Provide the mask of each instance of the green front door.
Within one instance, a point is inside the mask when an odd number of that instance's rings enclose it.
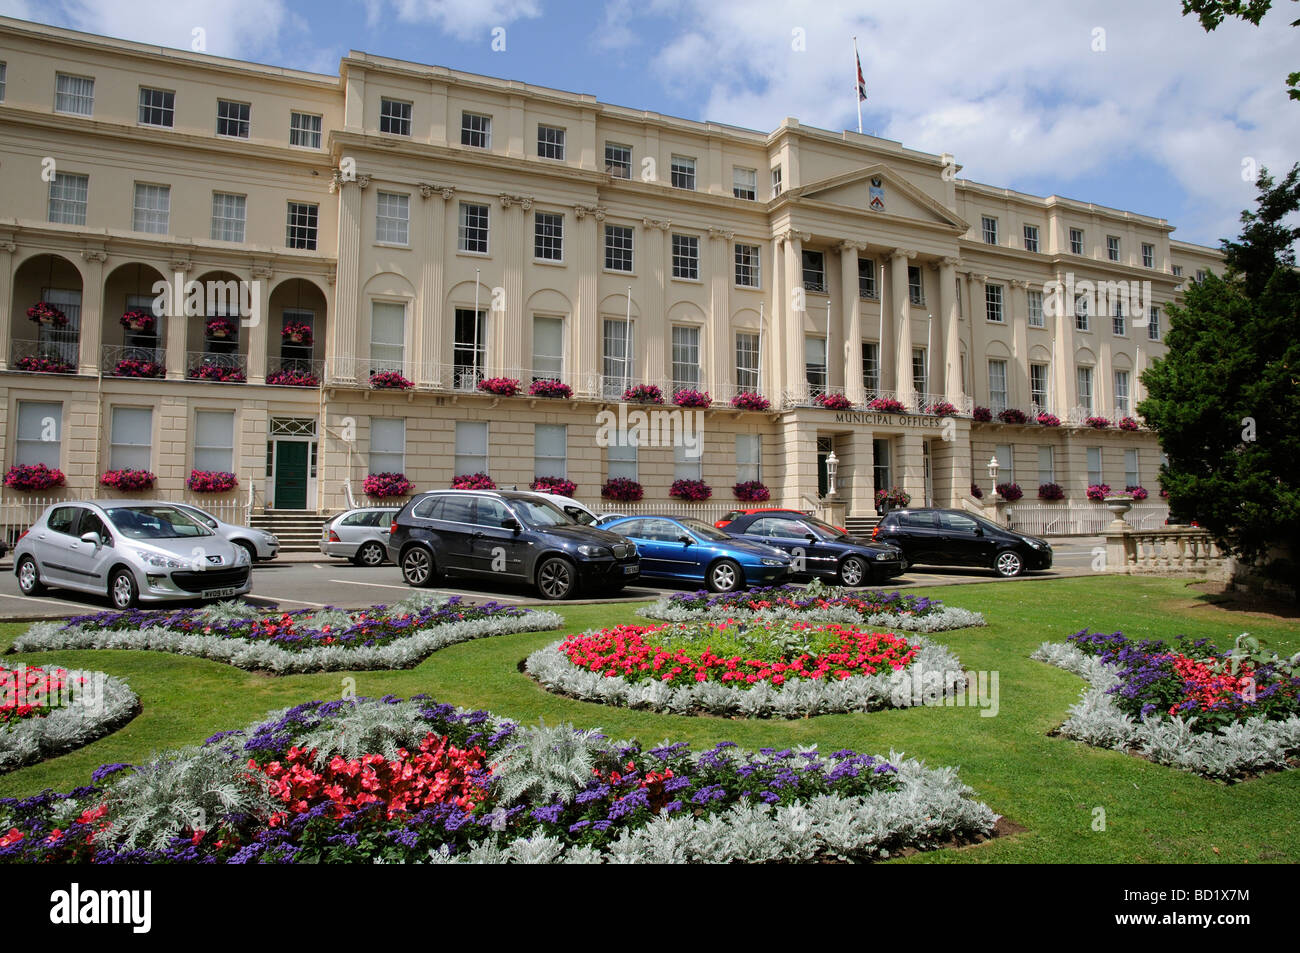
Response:
[[[280,440],[276,442],[275,467],[274,508],[279,509],[306,509],[307,501],[308,463],[309,444],[305,442]]]

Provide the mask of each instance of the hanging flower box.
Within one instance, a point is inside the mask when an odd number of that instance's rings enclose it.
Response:
[[[970,488],[970,495],[976,499],[982,499],[984,495],[982,489],[976,484],[972,482]]]
[[[208,320],[205,324],[205,332],[209,338],[224,339],[232,337],[237,333],[237,327],[230,319],[223,317],[217,317]]]
[[[602,498],[623,502],[633,502],[640,501],[643,497],[644,493],[642,485],[638,482],[627,478],[613,478],[606,482],[602,488],[601,493]]]
[[[867,406],[871,410],[883,413],[893,413],[902,414],[907,412],[906,404],[894,398],[882,397],[877,397],[868,402]]]
[[[314,387],[319,387],[319,379],[309,372],[292,369],[280,369],[267,375],[266,384],[285,386]]]
[[[304,346],[311,346],[313,342],[313,330],[310,325],[298,322],[292,322],[285,325],[281,332],[283,340]]]
[[[958,412],[956,406],[947,401],[939,401],[926,406],[926,413],[932,415],[942,417],[949,417],[956,416]]]
[[[664,398],[661,389],[655,385],[638,384],[627,388],[624,393],[622,399],[626,402],[649,404],[664,404]]]
[[[477,472],[472,474],[454,476],[451,486],[452,489],[473,490],[493,490],[497,488],[495,482],[486,474]]]
[[[1015,408],[1008,408],[999,412],[997,416],[1002,423],[1021,425],[1028,423],[1028,416],[1022,411]]]
[[[102,486],[109,487],[122,492],[132,492],[153,489],[156,479],[156,475],[149,471],[130,468],[119,469],[107,471],[101,475],[99,482]]]
[[[1124,416],[1117,425],[1120,430],[1130,432],[1137,432],[1140,428],[1140,424],[1134,417],[1128,416]]]
[[[771,406],[770,400],[755,392],[741,392],[732,397],[730,404],[733,408],[754,411],[768,411]]]
[[[695,502],[702,502],[708,500],[712,494],[712,488],[701,480],[680,479],[673,482],[669,491],[669,497]]]
[[[401,473],[389,472],[370,473],[363,480],[363,492],[368,496],[375,498],[391,498],[405,496],[413,490],[413,484]]]
[[[887,502],[894,508],[909,506],[912,497],[896,485],[889,490],[877,490],[875,496],[875,504],[878,509]]]
[[[851,401],[844,395],[840,394],[827,393],[818,395],[812,401],[826,409],[839,411],[851,409],[852,405]]]
[[[1013,482],[998,484],[995,488],[997,494],[1006,502],[1013,502],[1023,498],[1023,492],[1019,485]]]
[[[1111,489],[1109,484],[1091,484],[1086,491],[1086,497],[1091,501],[1099,503],[1104,502],[1105,498],[1110,495]]]
[[[972,417],[975,422],[991,422],[993,418],[992,412],[990,408],[980,406],[976,406],[973,410]]]
[[[1063,489],[1058,483],[1051,482],[1041,484],[1038,488],[1038,498],[1045,501],[1058,501],[1064,499],[1065,494]]]
[[[536,477],[529,486],[533,491],[554,494],[567,497],[573,497],[576,493],[577,485],[574,481],[558,477]]]
[[[136,332],[149,332],[154,330],[156,323],[154,316],[147,312],[137,309],[130,309],[123,313],[120,319],[120,324],[129,331]]]
[[[682,389],[674,392],[672,400],[675,405],[686,408],[707,408],[711,403],[710,393],[692,389]]]
[[[764,502],[770,500],[770,491],[761,481],[746,481],[733,485],[733,494],[737,500],[748,502]]]
[[[1059,427],[1061,424],[1060,418],[1050,413],[1042,412],[1037,415],[1036,420],[1039,425],[1050,427]]]
[[[46,490],[65,485],[66,479],[62,471],[56,468],[50,468],[43,464],[17,465],[10,467],[4,478],[4,486],[17,490],[34,491]]]
[[[1130,495],[1135,502],[1140,502],[1146,500],[1149,496],[1148,491],[1140,485],[1129,485],[1125,487],[1125,492]]]
[[[1084,422],[1084,426],[1094,429],[1107,429],[1112,425],[1108,418],[1101,416],[1089,416]]]
[[[483,379],[477,383],[477,390],[502,397],[512,397],[518,394],[520,389],[520,380],[502,377]]]
[[[72,374],[76,372],[75,364],[56,358],[41,356],[26,356],[19,359],[15,364],[16,369],[36,373]]]
[[[118,361],[113,370],[112,376],[117,377],[140,378],[161,378],[165,376],[165,366],[156,362],[127,358]]]
[[[186,482],[187,488],[196,493],[224,493],[232,490],[239,484],[236,476],[233,472],[192,470]]]
[[[539,379],[532,382],[529,388],[529,396],[560,399],[572,399],[572,388],[558,379]]]
[[[187,375],[188,379],[218,382],[234,382],[241,383],[246,380],[246,375],[243,369],[237,366],[209,363],[203,363],[191,368]]]
[[[393,389],[404,390],[412,388],[415,384],[396,371],[375,371],[370,374],[370,385],[372,389]]]
[[[27,315],[33,322],[53,327],[63,327],[67,325],[68,321],[65,313],[57,307],[45,301],[41,301],[27,309]]]

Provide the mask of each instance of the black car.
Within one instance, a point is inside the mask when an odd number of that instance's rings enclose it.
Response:
[[[639,558],[634,543],[614,533],[576,523],[568,514],[538,494],[523,492],[471,491],[448,490],[419,494],[400,509],[391,526],[386,550],[409,586],[429,587],[438,576],[486,577],[524,582],[535,586],[544,599],[568,599],[582,586],[612,592],[639,578]]]
[[[1026,570],[1050,569],[1052,564],[1052,547],[1046,540],[1013,531],[978,516],[960,510],[920,508],[893,510],[883,517],[873,534],[874,538],[900,546],[911,564],[974,566],[990,568],[1003,577],[1014,577]]]
[[[722,528],[728,535],[778,548],[794,557],[791,574],[829,579],[841,585],[853,587],[880,583],[903,572],[907,564],[902,551],[897,546],[851,535],[842,529],[796,510],[768,510],[727,515],[731,517]]]

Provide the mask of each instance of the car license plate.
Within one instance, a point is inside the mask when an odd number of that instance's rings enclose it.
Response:
[[[221,588],[223,589],[203,590],[200,596],[204,599],[212,599],[229,597],[237,594],[238,589],[234,588]]]
[[[633,565],[624,565],[623,568],[624,575],[635,574],[639,571],[639,566]]]

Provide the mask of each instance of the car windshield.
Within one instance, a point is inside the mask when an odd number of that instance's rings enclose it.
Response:
[[[803,522],[810,526],[812,529],[825,537],[834,538],[838,538],[848,535],[839,528],[814,517],[804,517]]]
[[[695,518],[683,518],[678,521],[693,533],[706,541],[733,541],[732,537],[710,524]]]
[[[523,521],[532,527],[542,527],[562,525],[574,525],[576,521],[556,505],[547,500],[532,498],[509,499],[509,504]]]
[[[215,529],[217,525],[217,521],[215,517],[199,508],[187,505],[177,505],[182,512],[198,521],[200,521],[209,527]]]
[[[210,536],[215,535],[186,513],[174,506],[133,506],[108,508],[106,512],[111,523],[129,539],[171,539]]]

